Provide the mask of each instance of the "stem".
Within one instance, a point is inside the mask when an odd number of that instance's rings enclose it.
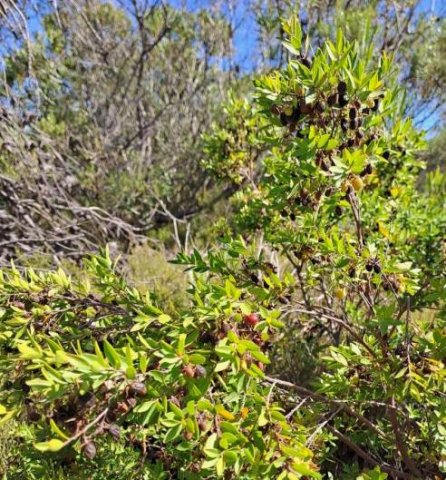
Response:
[[[414,475],[419,478],[422,478],[420,472],[417,468],[415,463],[409,455],[404,437],[401,431],[396,412],[395,407],[395,399],[393,395],[390,402],[391,408],[388,413],[389,417],[395,437],[396,446],[408,470]]]
[[[382,471],[390,474],[396,480],[400,479],[404,479],[413,480],[413,476],[400,471],[390,466],[382,464],[372,457],[349,438],[335,428],[329,425],[326,425],[326,428],[343,442],[347,446],[366,462],[372,466],[378,466]]]
[[[386,437],[383,431],[369,420],[359,413],[355,411],[345,404],[341,404],[323,395],[296,384],[286,381],[267,376],[263,377],[269,382],[273,382],[277,384],[287,388],[292,389],[300,393],[321,401],[330,405],[337,408],[341,405],[343,411],[347,414],[355,418],[362,423],[372,430],[381,437],[385,439]]]
[[[93,421],[88,424],[81,430],[76,434],[64,442],[64,447],[75,441],[83,435],[90,429],[105,417],[108,412],[108,407],[98,415]]]
[[[359,206],[355,195],[352,190],[347,196],[348,201],[351,207],[355,223],[358,241],[361,251],[363,246],[363,236]]]

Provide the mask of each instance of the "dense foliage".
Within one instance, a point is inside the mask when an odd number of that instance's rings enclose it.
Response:
[[[35,237],[50,250],[76,255],[108,238],[135,241],[159,215],[173,220],[175,243],[182,250],[167,267],[162,255],[140,246],[126,262],[115,258],[116,243],[65,269],[22,268],[20,260],[0,270],[0,469],[5,479],[111,479],[126,476],[139,479],[339,479],[343,480],[440,479],[446,476],[446,177],[438,169],[426,173],[426,139],[409,115],[415,101],[400,85],[402,76],[412,61],[407,52],[409,33],[393,40],[405,46],[394,55],[376,50],[370,32],[353,29],[355,16],[328,9],[341,26],[329,40],[320,23],[324,15],[294,17],[278,25],[273,14],[263,29],[283,32],[283,47],[271,50],[271,62],[279,67],[255,76],[250,96],[243,97],[244,86],[215,65],[228,38],[214,35],[215,18],[199,12],[182,17],[171,7],[151,10],[138,18],[139,2],[133,3],[135,18],[105,4],[86,2],[82,9],[68,7],[45,17],[45,32],[51,42],[39,40],[33,46],[33,62],[42,62],[38,116],[25,125],[8,116],[0,131],[15,141],[2,151],[4,201],[22,208],[8,211],[8,218],[31,218],[21,248]],[[3,94],[8,97],[6,110],[21,113],[11,98],[27,103],[26,46],[8,59]],[[218,200],[229,198],[224,215],[215,210],[210,225],[196,218],[207,247],[196,245],[183,221],[189,210],[202,209],[212,191]],[[211,127],[205,104],[219,105],[222,83],[237,85]],[[14,133],[22,125],[27,136],[45,132],[46,143],[31,148]],[[117,77],[133,79],[116,103],[109,100]],[[45,157],[41,191],[30,181]],[[177,158],[170,157],[175,126],[181,139]],[[59,185],[69,171],[78,178],[72,190]],[[27,170],[21,178],[14,156],[23,151]],[[6,244],[8,258],[18,233],[9,226]],[[64,210],[56,229],[49,228],[52,209]],[[87,17],[92,37],[83,37],[75,30]],[[154,90],[148,83],[163,76],[166,91]],[[65,206],[41,195],[49,192],[62,194]],[[164,109],[176,111],[176,98],[183,107],[174,122]],[[128,64],[121,53],[137,44]],[[315,43],[301,31],[306,23],[316,39]],[[78,212],[84,212],[82,231],[76,230]],[[151,136],[140,115],[150,115]],[[189,139],[189,119],[199,122]],[[75,73],[79,70],[93,74],[84,81]],[[139,124],[134,138],[129,119]],[[180,78],[184,89],[170,91]],[[63,234],[71,226],[74,243]],[[199,199],[205,179],[209,190]],[[45,230],[57,235],[46,242]],[[181,54],[181,62],[165,61]]]

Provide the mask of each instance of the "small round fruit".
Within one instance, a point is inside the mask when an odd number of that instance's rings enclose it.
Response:
[[[183,371],[184,376],[188,378],[194,378],[195,376],[195,368],[191,365],[189,364],[184,366],[182,371]]]
[[[340,95],[344,95],[347,91],[347,85],[345,81],[340,81],[337,87],[338,94]]]
[[[363,188],[364,184],[363,180],[358,176],[354,176],[350,181],[350,182],[353,187],[355,191],[359,191]]]
[[[245,315],[244,318],[245,323],[250,326],[253,327],[259,323],[259,318],[257,314],[255,313],[250,313],[252,314]]]
[[[133,396],[145,396],[147,393],[147,389],[144,383],[142,382],[135,382],[130,385],[129,389],[129,393]]]
[[[334,289],[334,293],[337,299],[341,300],[345,298],[347,294],[347,290],[344,288],[339,287]]]
[[[129,411],[129,407],[126,402],[119,402],[116,407],[116,412],[120,414],[125,414]]]
[[[114,440],[119,440],[120,436],[120,429],[118,425],[114,424],[113,424],[111,425],[110,425],[108,430],[110,435],[112,436]]]
[[[195,368],[195,376],[198,378],[205,377],[207,374],[206,368],[200,365],[197,365]]]
[[[200,418],[197,422],[199,429],[203,432],[207,430],[208,426],[208,425],[205,419],[204,418]]]
[[[88,441],[84,446],[82,450],[83,455],[87,458],[91,460],[96,456],[96,451],[97,453],[96,447],[94,442]]]

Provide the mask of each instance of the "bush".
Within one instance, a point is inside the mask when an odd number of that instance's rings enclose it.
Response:
[[[96,479],[125,474],[130,466],[137,478],[307,479],[311,478],[362,479],[436,479],[444,477],[446,448],[445,329],[445,246],[446,216],[441,205],[446,181],[439,172],[429,175],[427,188],[420,194],[414,186],[423,164],[418,155],[424,144],[422,136],[404,116],[403,95],[393,81],[392,61],[384,56],[377,65],[371,53],[337,35],[336,44],[328,41],[310,59],[301,54],[302,41],[299,22],[293,18],[283,26],[289,37],[285,45],[294,57],[286,69],[258,79],[254,106],[233,111],[259,118],[258,122],[229,122],[231,130],[237,125],[253,127],[248,143],[238,142],[237,149],[255,145],[261,153],[247,183],[240,175],[243,162],[225,161],[222,126],[206,140],[212,169],[217,172],[219,160],[223,162],[220,176],[242,183],[233,200],[238,210],[231,237],[206,253],[179,254],[176,263],[186,266],[195,276],[189,292],[190,305],[164,307],[157,296],[129,287],[117,272],[108,252],[85,261],[87,276],[76,282],[61,271],[38,274],[30,269],[21,275],[14,267],[1,273],[0,293],[2,299],[0,412],[3,424],[14,418],[21,424],[28,423],[23,452],[34,443],[34,465],[50,463],[73,477],[87,471]],[[299,344],[308,344],[306,364],[313,368],[313,379],[306,368],[289,378],[282,366],[291,339],[299,359],[305,357]],[[259,143],[253,140],[259,125]]]

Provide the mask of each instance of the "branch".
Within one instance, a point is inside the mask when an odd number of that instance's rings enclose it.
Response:
[[[93,421],[88,424],[81,430],[75,435],[71,437],[67,440],[64,443],[63,447],[65,447],[71,443],[75,441],[83,435],[91,428],[104,418],[108,412],[108,407],[98,415]]]
[[[335,428],[329,425],[326,425],[326,428],[343,442],[347,446],[353,451],[367,463],[372,466],[378,466],[384,472],[391,474],[395,480],[402,479],[414,480],[413,476],[400,471],[390,466],[382,464],[372,457],[349,438]]]
[[[355,418],[360,422],[372,430],[377,434],[386,440],[386,436],[382,430],[365,417],[359,413],[355,411],[345,404],[341,403],[341,404],[323,395],[296,384],[286,381],[267,376],[264,377],[268,382],[272,382],[310,397],[316,400],[318,400],[335,407],[336,409],[340,406],[345,413]]]

